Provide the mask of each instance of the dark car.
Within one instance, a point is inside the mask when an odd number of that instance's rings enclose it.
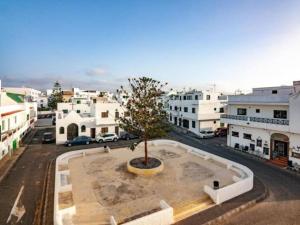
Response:
[[[227,135],[227,128],[217,128],[214,133],[216,137],[217,136],[222,137]]]
[[[46,132],[43,134],[42,143],[53,143],[55,140],[53,133],[49,132]]]
[[[136,135],[128,133],[125,133],[121,135],[120,138],[120,139],[125,140],[137,139],[139,137]]]
[[[92,139],[90,137],[84,136],[79,136],[77,137],[72,140],[67,141],[65,142],[65,146],[70,146],[68,147],[75,145],[85,145],[83,144],[87,145],[91,143],[92,143]]]

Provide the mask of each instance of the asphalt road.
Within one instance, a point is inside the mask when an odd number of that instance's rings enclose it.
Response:
[[[269,197],[263,202],[258,204],[254,207],[232,217],[227,223],[228,225],[239,224],[264,224],[262,225],[272,224],[285,225],[300,224],[300,176],[276,167],[261,160],[254,159],[250,156],[244,153],[235,152],[224,146],[226,141],[225,138],[216,138],[204,140],[200,140],[180,133],[172,132],[170,138],[215,154],[243,164],[252,169],[254,173],[267,187],[270,193]],[[65,152],[79,149],[103,146],[105,144],[99,144],[95,143],[87,146],[79,146],[65,147],[60,145],[50,144],[41,144],[41,138],[43,133],[54,128],[39,128],[32,140],[28,140],[29,145],[27,149],[12,169],[7,177],[0,183],[0,224],[29,224],[33,224],[36,212],[39,207],[39,203],[42,191],[47,166],[50,161],[58,155]],[[19,192],[24,185],[24,190],[17,205],[21,211],[25,211],[19,222],[16,223],[17,218],[13,216],[9,223],[6,223]],[[115,143],[107,143],[112,148],[129,146],[132,141],[119,141]]]

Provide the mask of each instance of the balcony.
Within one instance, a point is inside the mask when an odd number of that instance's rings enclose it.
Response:
[[[246,126],[256,128],[260,128],[265,129],[282,131],[287,132],[289,131],[289,120],[285,119],[278,119],[268,118],[256,117],[237,115],[232,115],[224,114],[222,115],[221,116],[221,122],[227,123],[228,124]]]

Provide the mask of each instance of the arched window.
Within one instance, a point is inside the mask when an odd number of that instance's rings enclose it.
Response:
[[[62,134],[64,134],[64,127],[60,127],[59,129],[59,133]]]
[[[83,125],[81,127],[81,132],[86,132],[86,127],[87,126]]]

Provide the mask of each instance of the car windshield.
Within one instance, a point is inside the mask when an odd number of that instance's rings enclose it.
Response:
[[[207,134],[212,134],[214,132],[212,131],[207,131]]]
[[[52,134],[44,134],[44,138],[48,139],[52,138]]]

